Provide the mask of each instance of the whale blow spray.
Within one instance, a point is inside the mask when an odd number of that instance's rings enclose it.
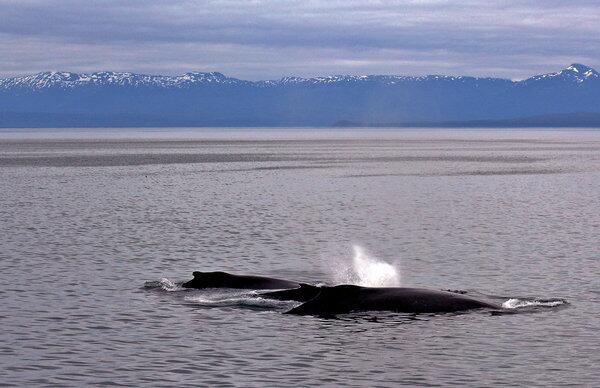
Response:
[[[400,275],[397,269],[392,265],[372,257],[366,253],[362,247],[355,245],[353,246],[354,254],[351,267],[335,272],[335,282],[342,283],[353,284],[368,287],[396,287],[400,286]]]

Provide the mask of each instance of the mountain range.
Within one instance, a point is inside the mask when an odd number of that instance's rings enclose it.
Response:
[[[364,76],[342,75],[310,78],[290,77],[267,81],[249,81],[229,77],[217,72],[193,72],[178,76],[149,75],[119,72],[98,72],[87,74],[64,72],[45,72],[26,76],[0,79],[0,127],[73,127],[202,126],[232,127],[237,126],[433,126],[569,126],[600,127],[600,74],[589,66],[574,64],[560,71],[516,81],[507,79],[433,75],[423,76],[368,75]]]

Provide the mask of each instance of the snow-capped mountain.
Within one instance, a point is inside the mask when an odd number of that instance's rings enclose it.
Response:
[[[545,82],[552,81],[569,82],[581,84],[585,82],[596,81],[600,80],[600,74],[595,70],[587,66],[580,64],[573,64],[566,68],[557,72],[534,76],[523,81],[520,81],[524,84],[530,84],[536,82]]]
[[[69,72],[45,72],[19,77],[0,79],[0,89],[8,89],[15,88],[37,90],[51,88],[73,89],[78,87],[95,86],[120,86],[174,88],[184,87],[196,84],[233,84],[247,82],[227,77],[221,73],[215,72],[204,73],[200,72],[192,72],[177,76],[169,76],[138,74],[126,72],[109,72],[105,71],[86,74],[81,74]]]
[[[495,80],[491,78],[482,78],[433,75],[417,77],[389,75],[338,75],[309,78],[295,77],[285,77],[278,80],[272,80],[252,82],[229,77],[217,72],[192,72],[177,76],[151,75],[122,72],[96,72],[87,74],[83,73],[63,72],[44,72],[20,77],[0,79],[0,89],[24,89],[37,90],[51,88],[70,89],[89,86],[115,86],[138,87],[179,88],[205,84],[250,85],[258,87],[266,87],[284,85],[316,85],[339,84],[374,83],[392,85],[404,82],[421,82],[434,81],[457,82],[462,83]],[[507,80],[495,79],[499,81],[507,82]]]
[[[430,75],[424,76],[374,75],[338,75],[307,78],[289,76],[276,80],[259,81],[255,82],[228,77],[218,72],[191,72],[176,76],[139,74],[127,72],[111,72],[107,71],[90,73],[56,72],[45,72],[18,77],[0,79],[0,89],[8,90],[17,88],[35,90],[54,88],[70,89],[89,86],[153,87],[160,88],[179,88],[210,84],[237,85],[245,85],[259,87],[266,87],[286,85],[320,85],[374,83],[385,85],[395,85],[410,82],[441,82],[471,84],[494,82],[504,84],[520,84],[527,85],[535,82],[553,80],[579,83],[600,79],[600,74],[592,68],[579,64],[573,64],[567,68],[557,72],[534,76],[525,80],[516,82],[504,79],[494,78],[482,78],[463,76]]]
[[[174,76],[152,75],[118,72],[73,73],[69,72],[46,72],[19,77],[0,79],[0,126],[150,126],[154,125],[227,126],[326,126],[341,121],[365,123],[441,122],[445,121],[488,120],[583,112],[600,113],[600,74],[592,68],[579,64],[574,64],[558,72],[534,76],[521,81],[503,79],[460,76],[335,75],[310,78],[285,77],[278,80],[248,81],[229,77],[217,72],[193,72]]]

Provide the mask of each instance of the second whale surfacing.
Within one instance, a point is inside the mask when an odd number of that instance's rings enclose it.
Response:
[[[210,288],[225,288],[238,289],[261,290],[277,290],[259,294],[262,297],[276,300],[305,302],[317,296],[320,292],[320,288],[309,284],[296,282],[282,279],[261,276],[247,275],[236,275],[220,271],[212,272],[204,272],[197,271],[193,272],[194,279],[182,284],[183,288],[205,289]]]
[[[300,288],[300,283],[292,281],[281,279],[260,276],[244,275],[236,275],[225,272],[218,271],[214,272],[205,272],[195,271],[193,274],[194,278],[191,280],[182,284],[182,287],[187,288],[203,289],[208,288],[223,288],[246,289],[264,290],[271,289],[289,289]]]
[[[314,298],[287,312],[289,314],[304,315],[327,316],[356,312],[379,311],[385,311],[401,313],[447,313],[478,309],[500,309],[500,306],[463,295],[446,291],[440,291],[418,288],[394,287],[379,287],[375,288],[350,285],[341,285],[332,287],[322,287],[320,293]]]

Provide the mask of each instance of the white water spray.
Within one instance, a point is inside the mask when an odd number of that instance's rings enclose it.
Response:
[[[367,254],[361,246],[353,245],[354,255],[351,268],[346,267],[335,271],[334,275],[336,283],[353,284],[368,287],[398,287],[400,284],[400,275],[398,271],[393,265],[377,259]]]
[[[554,307],[562,305],[566,303],[564,300],[557,299],[551,300],[526,300],[515,298],[511,298],[502,304],[502,308],[513,309],[528,307]]]

